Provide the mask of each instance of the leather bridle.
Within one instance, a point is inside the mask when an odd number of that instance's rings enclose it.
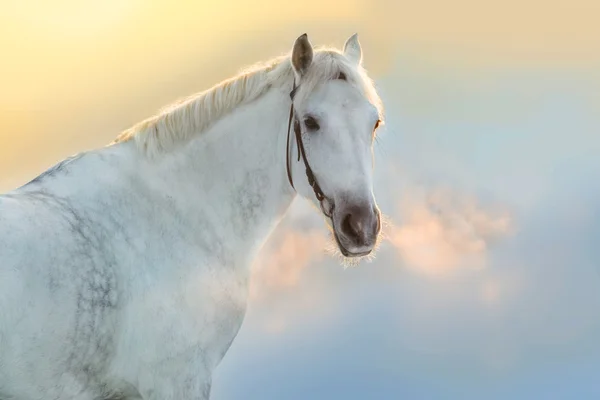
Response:
[[[326,198],[316,179],[307,159],[306,154],[301,135],[301,125],[295,114],[293,101],[298,88],[294,79],[293,89],[290,93],[291,103],[290,112],[288,124],[288,128],[286,150],[286,166],[289,183],[295,189],[291,175],[290,162],[290,137],[292,118],[294,121],[294,130],[298,151],[298,162],[301,156],[304,163],[309,185],[311,186],[324,214],[330,218],[333,211],[333,204],[330,200],[331,209],[327,213],[323,206],[323,202]]]

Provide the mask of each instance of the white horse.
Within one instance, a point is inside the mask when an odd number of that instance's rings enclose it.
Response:
[[[383,114],[381,102],[362,65],[362,51],[356,34],[347,39],[343,51],[332,49],[314,50],[305,33],[296,40],[290,55],[257,66],[206,91],[178,103],[124,132],[109,146],[70,157],[22,187],[0,196],[0,400],[101,399],[193,400],[210,398],[211,376],[239,330],[245,314],[251,262],[298,193],[320,209],[342,254],[347,258],[365,256],[373,250],[380,233],[380,214],[372,191],[372,142]]]

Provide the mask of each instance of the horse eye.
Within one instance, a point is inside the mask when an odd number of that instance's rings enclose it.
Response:
[[[381,121],[382,120],[378,119],[375,125],[373,130],[375,130],[373,131],[377,130],[381,123]]]
[[[345,81],[347,80],[346,75],[342,72],[340,72],[337,79],[343,80]]]
[[[307,129],[313,131],[315,131],[319,129],[320,127],[316,120],[312,117],[309,116],[304,119],[304,123]]]

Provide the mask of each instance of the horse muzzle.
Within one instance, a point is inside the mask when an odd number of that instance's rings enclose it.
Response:
[[[335,215],[333,216],[334,234],[336,241],[341,252],[345,257],[359,257],[367,255],[371,253],[377,241],[378,236],[381,230],[381,220],[380,213],[377,207],[372,205],[348,205],[335,210]]]

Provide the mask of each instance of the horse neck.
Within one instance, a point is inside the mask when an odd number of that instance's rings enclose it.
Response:
[[[162,165],[160,174],[169,185],[170,192],[186,213],[186,218],[203,222],[208,219],[228,249],[237,254],[250,257],[254,256],[271,232],[283,217],[295,196],[295,191],[291,188],[287,179],[285,158],[287,127],[289,112],[289,96],[277,89],[272,89],[257,100],[233,110],[205,132],[195,137],[186,145],[173,153]],[[199,229],[207,224],[191,224]]]

